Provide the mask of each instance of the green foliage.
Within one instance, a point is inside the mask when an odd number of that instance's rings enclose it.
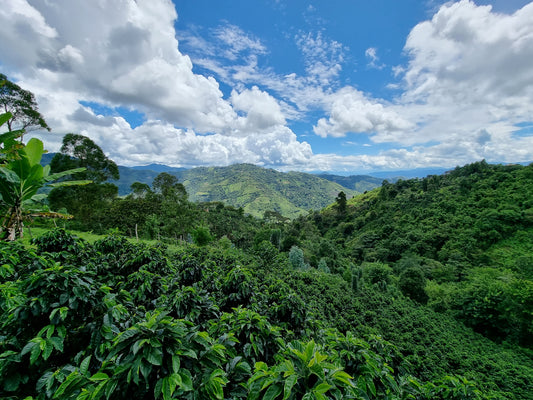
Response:
[[[258,256],[261,261],[263,267],[268,268],[273,263],[275,259],[279,254],[278,250],[270,241],[262,240],[259,244],[255,245],[253,250],[254,254]]]
[[[81,135],[71,133],[64,136],[60,154],[56,153],[49,165],[52,171],[59,172],[74,168],[84,168],[72,177],[78,179],[89,179],[94,183],[81,187],[63,187],[52,190],[49,195],[49,205],[55,209],[65,209],[70,213],[74,215],[75,219],[69,226],[79,229],[96,230],[102,233],[107,227],[103,226],[103,222],[110,213],[110,203],[117,197],[118,189],[114,184],[104,182],[109,178],[119,179],[119,171],[117,165],[104,154],[100,147],[89,138]]]
[[[202,226],[200,226],[192,231],[191,233],[193,240],[194,243],[200,246],[204,246],[211,242],[213,239],[213,237],[210,232],[208,227]]]
[[[399,180],[395,183],[383,182],[382,188],[348,200],[346,214],[341,217],[334,207],[310,214],[306,219],[294,221],[282,234],[286,237],[296,237],[296,243],[313,264],[324,257],[319,249],[326,239],[332,245],[327,254],[334,254],[333,261],[327,260],[332,271],[341,274],[355,287],[361,287],[358,275],[349,265],[353,263],[363,268],[369,263],[387,263],[393,270],[387,283],[387,291],[399,290],[405,295],[423,305],[428,300],[432,308],[441,312],[451,312],[458,320],[497,342],[510,340],[514,343],[529,346],[529,324],[531,308],[526,289],[518,293],[502,282],[509,279],[524,288],[530,287],[532,266],[531,259],[532,204],[530,196],[533,191],[533,165],[490,165],[483,161],[460,167],[441,176],[432,175],[422,179]],[[471,270],[486,267],[495,269],[495,283],[485,279],[474,279]]]
[[[362,266],[362,277],[365,282],[371,285],[377,285],[381,290],[385,290],[390,283],[391,282],[392,268],[385,264],[377,262],[372,263],[364,263]]]
[[[347,206],[347,200],[346,195],[342,190],[338,195],[335,200],[336,202],[336,206],[339,213],[339,214],[343,216],[346,212]]]
[[[283,393],[283,399],[315,399],[320,400],[330,398],[344,398],[354,394],[352,378],[339,365],[335,365],[314,341],[304,342],[297,341],[287,345],[285,349],[278,354],[276,365],[270,368],[263,362],[256,362],[255,367],[255,372],[248,382],[249,392],[248,399],[258,399],[263,391],[262,399],[274,399]]]
[[[57,228],[47,232],[31,241],[37,246],[37,253],[40,254],[45,252],[52,253],[64,253],[60,256],[78,255],[81,253],[84,247],[84,242],[75,236],[66,232],[64,229]]]
[[[481,164],[423,180],[386,183],[384,189],[347,202],[344,216],[334,207],[296,219],[288,226],[275,221],[259,223],[239,210],[217,203],[192,205],[186,201],[180,203],[194,218],[194,226],[206,227],[217,240],[198,247],[187,242],[169,249],[129,241],[117,232],[90,245],[59,229],[34,240],[35,250],[28,250],[16,243],[0,243],[0,394],[1,398],[70,399],[138,398],[231,399],[258,398],[284,399],[530,399],[533,373],[531,352],[533,293],[528,266],[530,226],[526,215],[532,204],[525,197],[514,205],[479,195],[476,185],[521,198],[513,179],[528,187],[528,167],[499,168]],[[167,242],[171,233],[161,204],[165,201],[162,188],[142,189],[127,199],[132,206],[148,200],[156,204],[148,220]],[[496,206],[496,213],[475,208],[486,231],[488,223],[499,234],[489,238],[470,230],[479,222],[472,217],[462,225],[456,219],[452,236],[445,218],[467,217],[455,201],[455,196],[477,196],[476,207]],[[173,180],[165,197],[179,197],[179,188]],[[517,206],[524,219],[517,220]]]
[[[297,246],[292,246],[289,252],[289,259],[291,266],[295,269],[305,269],[309,267],[305,263],[303,251]]]
[[[4,165],[10,161],[18,159],[20,157],[17,153],[22,147],[22,143],[17,140],[24,134],[24,130],[10,130],[0,135],[0,146],[1,150],[0,155],[0,165]],[[4,125],[4,124],[9,122],[12,117],[12,113],[8,112],[6,113],[0,114],[0,126]]]
[[[97,184],[91,183],[87,185],[76,187],[59,187],[52,190],[48,196],[48,202],[53,209],[65,209],[74,216],[73,220],[68,222],[69,226],[81,230],[94,230],[100,232],[105,232],[107,227],[103,224],[107,217],[113,218],[110,208],[111,202],[117,197],[117,187],[108,183]],[[71,181],[64,181],[66,183]]]
[[[321,258],[318,264],[317,269],[320,271],[327,273],[331,272],[328,266],[327,262],[325,258]]]
[[[533,322],[533,284],[530,280],[522,279],[510,270],[504,271],[492,268],[477,268],[470,271],[465,281],[458,285],[443,284],[439,285],[434,284],[428,291],[431,306],[440,311],[452,311],[456,317],[475,330],[492,339],[498,341],[504,338],[528,347],[532,346]]]
[[[85,169],[77,175],[76,179],[86,179],[91,180],[98,185],[109,179],[119,179],[119,171],[117,165],[104,154],[100,147],[89,138],[82,135],[70,133],[64,136],[60,153],[56,153],[50,163],[51,171],[58,172],[81,167]]]
[[[1,398],[76,399],[180,398],[189,399],[299,398],[484,399],[495,386],[486,389],[470,378],[453,377],[454,369],[440,370],[435,358],[423,357],[419,350],[398,348],[379,337],[369,334],[361,323],[388,326],[394,320],[411,334],[421,334],[436,323],[413,317],[409,303],[391,302],[388,293],[371,284],[356,294],[341,277],[312,269],[304,271],[292,269],[286,257],[273,256],[267,274],[258,259],[236,250],[190,246],[171,254],[160,248],[133,243],[115,234],[92,244],[80,241],[61,229],[35,240],[37,253],[20,248],[16,243],[0,245],[0,320],[2,324],[0,342],[0,394]],[[509,383],[520,400],[528,383],[521,369],[516,369]],[[404,316],[393,318],[391,307],[397,307]],[[497,374],[505,372],[495,363],[490,370]],[[371,310],[379,310],[378,320],[372,322]],[[417,327],[408,326],[407,321],[421,321]],[[493,351],[484,343],[482,351]],[[428,371],[436,367],[432,377]]]
[[[400,275],[398,285],[403,294],[418,302],[423,303],[427,302],[427,296],[424,290],[426,285],[426,279],[422,271],[418,268],[414,267],[410,267],[402,271]]]

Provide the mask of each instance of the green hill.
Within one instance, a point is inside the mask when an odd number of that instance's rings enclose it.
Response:
[[[242,207],[246,213],[257,216],[262,216],[265,211],[275,211],[291,219],[312,209],[320,209],[333,201],[339,192],[343,191],[350,197],[357,193],[339,185],[313,175],[299,172],[282,173],[272,169],[267,169],[248,164],[239,164],[227,167],[197,168],[182,172],[178,176],[181,182],[185,185],[191,200],[205,202],[220,201],[237,208]]]
[[[410,361],[415,373],[430,377],[438,371],[452,371],[476,380],[507,387],[509,398],[531,398],[533,383],[531,350],[533,339],[533,165],[490,165],[484,162],[477,162],[448,172],[420,179],[400,180],[349,200],[344,212],[334,206],[298,219],[283,232],[286,251],[296,245],[303,252],[304,263],[342,275],[355,288],[356,296],[368,309],[364,313],[365,324],[373,327],[388,340],[392,341]],[[464,327],[493,342],[490,347],[464,331]],[[521,360],[502,354],[511,349],[527,356]],[[336,322],[350,317],[342,308],[336,312]],[[492,379],[499,374],[508,375],[506,383],[499,379]],[[381,294],[367,291],[369,284]],[[413,302],[411,306],[403,302],[407,298]]]
[[[275,211],[288,218],[293,218],[303,214],[312,209],[320,209],[333,202],[340,191],[344,191],[349,198],[359,192],[315,175],[298,172],[283,173],[272,169],[268,169],[249,164],[238,164],[226,167],[204,167],[187,170],[173,170],[168,172],[177,177],[184,185],[189,195],[189,199],[194,202],[221,202],[237,208],[243,208],[245,213],[260,217],[267,211]],[[129,186],[136,181],[151,184],[158,172],[120,167],[121,179],[116,183],[119,187],[119,193],[123,195],[129,193]]]

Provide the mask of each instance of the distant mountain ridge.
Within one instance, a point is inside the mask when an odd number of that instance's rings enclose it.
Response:
[[[154,163],[143,166],[123,167],[126,168],[130,168],[136,170],[149,170],[159,172],[174,172],[187,170],[187,168],[179,167],[171,167],[163,164],[159,164]]]
[[[159,168],[160,172],[168,172],[177,177],[179,181],[183,183],[189,195],[190,200],[196,202],[222,202],[237,208],[242,207],[246,213],[256,216],[263,216],[265,211],[275,211],[286,217],[293,218],[312,209],[320,209],[332,203],[340,192],[344,191],[349,198],[360,192],[316,175],[299,172],[291,172],[285,173],[249,164],[238,164],[225,167],[202,167],[185,170],[170,168],[166,170]],[[130,193],[130,185],[136,181],[151,184],[154,178],[158,175],[158,171],[124,167],[119,167],[121,179],[113,183],[117,184],[120,194],[124,195]]]
[[[377,187],[381,186],[383,179],[371,176],[365,175],[358,175],[342,176],[330,174],[318,174],[319,177],[330,181],[335,182],[349,189],[362,193],[366,191],[371,190]]]
[[[126,167],[119,166],[120,180],[110,182],[119,187],[119,195],[124,196],[131,192],[130,185],[136,181],[150,185],[160,172],[167,172],[177,177],[179,182],[183,183],[189,195],[189,199],[194,202],[221,202],[237,208],[243,208],[244,212],[261,218],[265,211],[275,211],[288,218],[294,218],[313,209],[317,210],[330,205],[342,190],[348,198],[381,185],[382,180],[371,176],[359,175],[346,177],[329,174],[325,175],[318,175],[300,172],[282,172],[249,164],[238,164],[225,167],[201,167],[190,169],[172,167],[160,164],[152,164],[145,166]],[[50,152],[43,160],[43,164],[48,164],[54,154]]]

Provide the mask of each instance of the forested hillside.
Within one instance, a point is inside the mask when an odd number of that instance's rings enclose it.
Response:
[[[318,210],[333,202],[339,192],[344,191],[350,197],[357,192],[348,189],[338,184],[320,178],[314,175],[298,172],[291,172],[285,173],[248,164],[241,164],[225,167],[197,168],[181,172],[178,177],[190,194],[192,201],[201,202],[220,201],[237,208],[242,207],[244,212],[255,216],[262,217],[265,211],[275,211],[288,218],[293,218],[312,209]]]
[[[296,220],[288,234],[288,240],[300,246],[309,260],[315,261],[322,257],[332,271],[349,275],[345,265],[352,263],[359,266],[355,270],[363,274],[367,265],[380,265],[406,296],[437,311],[453,316],[475,330],[497,342],[510,342],[529,347],[533,344],[533,166],[494,165],[478,162],[449,172],[443,175],[385,184],[378,190],[354,198],[341,210],[339,206]]]
[[[306,213],[312,209],[318,210],[333,202],[338,193],[344,191],[349,197],[380,185],[382,180],[377,180],[367,177],[357,186],[348,182],[351,186],[344,186],[339,182],[311,174],[296,172],[285,173],[248,164],[241,164],[225,167],[195,168],[187,170],[174,169],[167,171],[178,178],[185,188],[192,202],[222,202],[227,205],[237,208],[243,208],[245,213],[258,217],[262,217],[265,211],[275,211],[288,218],[292,218]],[[131,184],[135,182],[150,184],[159,172],[120,167],[121,178],[116,183],[119,189],[119,194],[125,195],[131,192]]]
[[[532,207],[533,167],[490,165],[480,161],[442,175],[393,183],[349,200],[339,195],[332,206],[287,223],[277,217],[261,221],[218,203],[201,203],[177,225],[172,223],[177,211],[188,207],[183,189],[170,175],[160,174],[152,188],[141,186],[127,199],[120,200],[122,212],[145,209],[153,199],[152,218],[162,218],[158,237],[173,246],[134,244],[115,234],[89,245],[59,229],[35,240],[33,251],[13,242],[0,246],[2,335],[0,342],[0,392],[2,398],[75,399],[100,398],[327,399],[332,398],[395,399],[531,399],[533,391],[532,323],[533,307],[532,257],[533,229]],[[192,243],[176,240],[176,233],[189,230]],[[118,217],[112,225],[120,229],[127,220]]]

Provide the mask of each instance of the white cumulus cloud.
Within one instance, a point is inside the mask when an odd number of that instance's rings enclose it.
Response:
[[[35,94],[41,111],[56,134],[39,133],[50,150],[58,150],[62,134],[72,132],[89,135],[117,162],[128,165],[156,162],[186,166],[248,162],[288,169],[340,170],[412,168],[422,166],[452,166],[485,158],[489,161],[517,162],[533,160],[533,137],[518,130],[533,119],[533,2],[512,13],[495,12],[490,6],[481,6],[469,0],[447,2],[435,10],[433,17],[414,26],[405,41],[404,54],[408,62],[394,67],[395,81],[382,83],[399,94],[384,100],[358,89],[348,76],[346,65],[351,58],[349,47],[329,37],[325,21],[316,32],[301,31],[286,33],[286,38],[293,38],[304,65],[301,74],[289,71],[281,75],[268,61],[269,50],[262,39],[228,22],[209,30],[206,39],[180,25],[174,3],[169,0],[58,0],[52,1],[10,0],[0,8],[0,33],[1,71]],[[309,144],[300,140],[288,125],[294,122],[311,125],[316,135],[325,138],[361,134],[368,135],[373,148],[387,142],[388,150],[367,155],[314,154]],[[118,113],[107,113],[86,105],[94,103],[113,111],[120,108],[143,113],[145,122],[134,128]],[[364,46],[368,67],[387,70],[380,62],[377,47]],[[186,55],[180,48],[175,25],[191,50]],[[219,82],[230,88],[225,98]]]
[[[230,99],[225,99],[215,78],[194,73],[191,59],[180,52],[174,25],[178,16],[171,0],[131,0],[88,2],[80,0],[60,0],[53,2],[30,2],[26,0],[15,0],[0,10],[0,47],[4,71],[19,80],[19,84],[36,94],[41,111],[57,135],[38,133],[51,151],[58,150],[63,133],[74,132],[89,136],[99,144],[110,157],[126,165],[160,162],[172,165],[191,166],[245,162],[268,165],[282,165],[305,161],[313,154],[308,143],[298,141],[296,136],[287,126],[280,102],[256,87],[235,90]],[[237,27],[229,25],[215,31],[218,38],[225,43],[227,57],[235,57],[244,52],[256,54],[267,51],[259,41],[246,35]],[[80,101],[86,101],[114,109],[118,107],[137,110],[145,114],[145,123],[133,129],[125,119],[117,115],[103,115],[87,106],[80,105]]]
[[[329,118],[321,118],[314,128],[316,134],[323,137],[331,136],[336,137],[344,137],[348,132],[355,133],[364,133],[404,131],[414,127],[411,123],[403,118],[397,113],[388,107],[377,101],[373,101],[366,96],[362,92],[350,87],[346,87],[329,96],[330,107]]]
[[[177,17],[174,6],[170,0],[151,1],[143,0],[87,2],[77,1],[33,2],[31,7],[27,1],[17,0],[17,7],[3,12],[0,16],[3,37],[10,36],[8,32],[17,32],[19,26],[35,26],[23,33],[18,41],[2,40],[0,46],[3,54],[24,53],[18,60],[14,55],[6,65],[25,82],[35,87],[37,96],[44,97],[57,90],[75,91],[80,99],[97,101],[111,105],[132,104],[151,117],[164,119],[181,126],[194,127],[199,131],[220,132],[235,115],[214,79],[193,73],[191,59],[179,52],[173,24]],[[21,51],[20,40],[32,43]],[[54,80],[53,85],[41,78],[51,75]]]
[[[246,133],[261,131],[278,125],[283,126],[286,122],[280,106],[276,99],[266,92],[260,90],[255,86],[250,90],[245,90],[239,93],[234,90],[231,96],[231,102],[235,110],[245,112],[245,116],[239,118],[237,127],[241,132]]]

